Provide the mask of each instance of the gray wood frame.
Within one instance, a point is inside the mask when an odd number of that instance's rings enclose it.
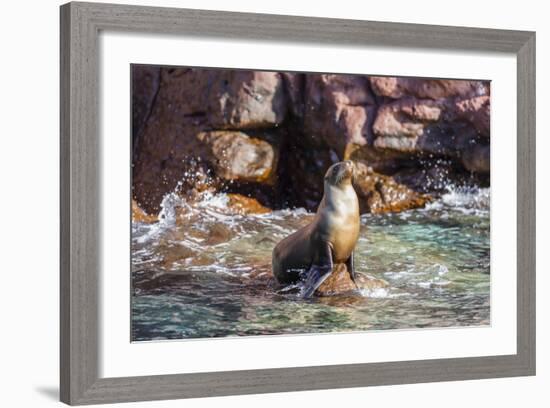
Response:
[[[531,32],[302,17],[86,3],[69,3],[61,7],[61,144],[61,209],[61,274],[60,375],[61,401],[70,404],[86,404],[307,390],[531,375],[535,375],[535,33]],[[290,368],[119,378],[98,378],[98,292],[100,232],[98,213],[99,182],[98,109],[98,34],[101,30],[124,31],[263,40],[341,44],[357,46],[374,45],[513,53],[517,55],[518,172],[517,199],[518,221],[517,264],[517,351],[516,355]]]

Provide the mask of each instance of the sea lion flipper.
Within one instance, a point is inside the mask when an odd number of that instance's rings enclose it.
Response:
[[[307,272],[307,274],[302,292],[302,296],[305,298],[311,297],[320,285],[329,277],[332,272],[334,264],[333,265],[332,251],[329,243],[326,243],[322,248],[319,254],[319,258],[317,263],[311,266]]]
[[[308,271],[307,275],[302,292],[302,298],[310,298],[315,292],[320,285],[331,275],[332,269],[328,269],[322,266],[313,265]]]
[[[352,280],[355,284],[357,288],[359,288],[358,284],[356,280],[356,276],[354,264],[354,252],[353,250],[350,256],[346,261],[345,264]]]

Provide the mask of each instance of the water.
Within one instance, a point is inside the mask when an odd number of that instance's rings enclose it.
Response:
[[[361,217],[361,232],[355,255],[356,271],[387,281],[387,287],[345,295],[301,299],[297,285],[283,288],[276,284],[271,274],[271,251],[278,241],[311,220],[312,214],[302,209],[277,211],[262,215],[235,215],[228,212],[226,195],[207,196],[197,204],[189,205],[173,194],[165,197],[159,223],[152,224],[133,223],[132,228],[132,341],[234,336],[334,332],[435,327],[480,326],[489,324],[490,312],[489,189],[454,189],[426,208],[397,214],[373,215],[368,214]]]

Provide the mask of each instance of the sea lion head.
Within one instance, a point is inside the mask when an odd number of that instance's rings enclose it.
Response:
[[[348,185],[351,183],[354,172],[355,166],[351,160],[347,160],[340,162],[336,163],[329,167],[326,173],[324,178],[325,182],[333,186],[341,187],[342,186]]]

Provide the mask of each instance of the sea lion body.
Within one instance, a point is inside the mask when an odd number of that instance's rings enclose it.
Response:
[[[275,277],[279,283],[288,284],[304,279],[306,283],[304,293],[306,297],[310,297],[320,284],[331,274],[334,263],[346,263],[353,280],[355,278],[353,267],[353,252],[358,239],[360,226],[359,217],[359,206],[357,196],[351,182],[353,174],[353,164],[350,160],[334,164],[328,169],[325,178],[323,197],[312,222],[279,242],[273,250],[272,266]]]

